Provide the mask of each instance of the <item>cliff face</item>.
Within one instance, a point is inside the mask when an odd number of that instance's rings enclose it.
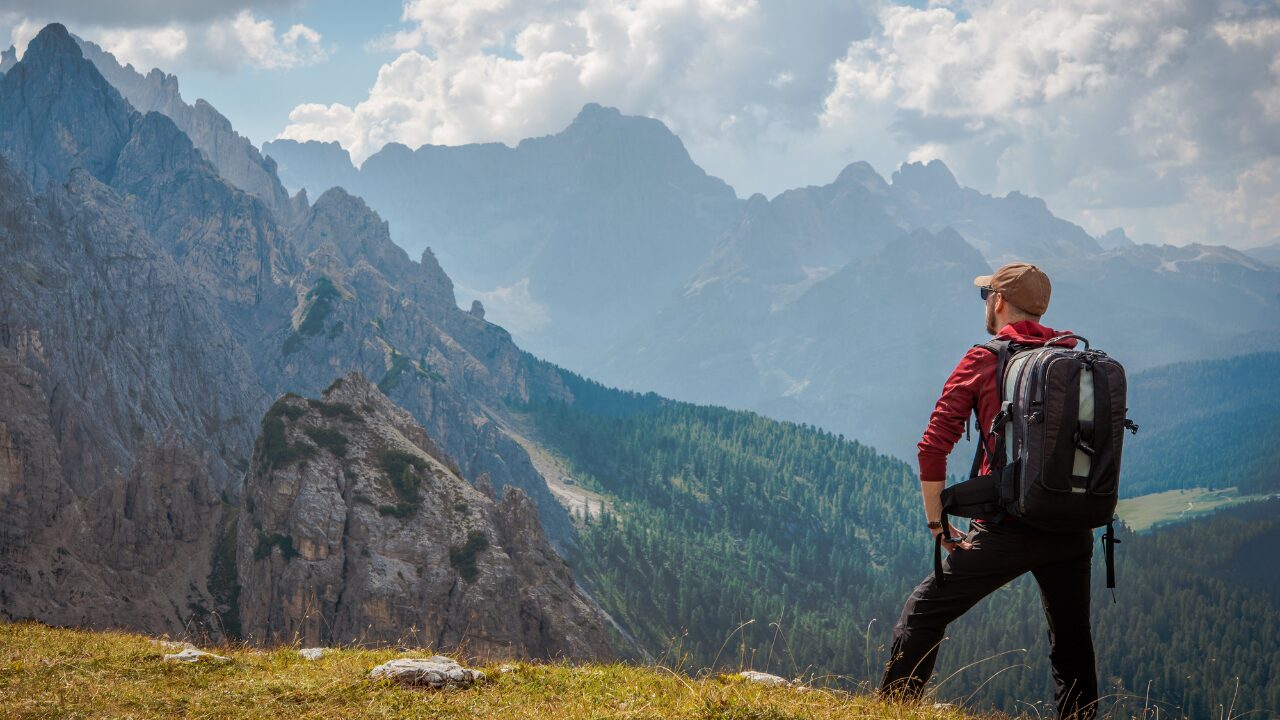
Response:
[[[274,161],[263,157],[248,139],[235,132],[229,120],[203,99],[189,105],[181,96],[178,78],[154,68],[144,76],[130,65],[121,66],[113,55],[92,42],[76,38],[85,58],[92,62],[101,74],[139,113],[157,112],[167,116],[191,141],[227,181],[258,198],[285,224],[291,222],[294,211],[286,190],[277,178]]]
[[[468,653],[541,657],[601,658],[611,655],[603,614],[579,592],[567,568],[552,550],[540,528],[536,510],[521,489],[508,488],[497,502],[487,481],[478,489],[463,480],[452,460],[438,449],[421,426],[358,373],[337,380],[319,401],[285,395],[268,411],[245,483],[245,505],[240,519],[237,548],[242,629],[249,639],[319,644],[415,642],[441,648],[465,648]]]
[[[48,622],[105,627],[129,626],[174,632],[207,622],[218,602],[208,588],[211,549],[221,518],[220,494],[239,485],[240,463],[252,445],[254,417],[264,402],[247,359],[217,315],[171,259],[134,224],[114,194],[84,170],[71,171],[68,183],[40,197],[0,158],[0,409],[0,503],[5,521],[0,540],[0,607],[7,618],[37,617]]]
[[[561,548],[573,542],[574,531],[565,509],[555,500],[524,450],[504,431],[501,421],[506,400],[526,401],[535,396],[568,397],[554,370],[519,351],[505,330],[457,307],[451,283],[429,251],[415,263],[391,240],[385,223],[361,201],[336,188],[319,197],[294,232],[299,246],[311,252],[304,260],[307,270],[295,279],[292,322],[283,338],[262,346],[264,374],[276,383],[267,386],[276,392],[318,393],[337,374],[357,369],[418,419],[450,456],[456,458],[466,478],[488,474],[498,490],[512,484],[523,489],[538,507],[546,531]]]

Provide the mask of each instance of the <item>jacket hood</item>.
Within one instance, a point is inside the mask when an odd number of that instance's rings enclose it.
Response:
[[[996,339],[1007,340],[1024,345],[1042,345],[1057,335],[1071,334],[1069,330],[1056,330],[1029,320],[1023,320],[1005,325],[996,335]],[[1067,339],[1055,344],[1059,346],[1074,348],[1077,342],[1075,339]]]

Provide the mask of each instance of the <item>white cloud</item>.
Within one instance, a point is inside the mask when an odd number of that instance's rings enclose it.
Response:
[[[161,25],[114,24],[73,26],[69,29],[79,36],[97,43],[115,56],[122,63],[132,64],[143,72],[155,66],[173,73],[191,67],[212,68],[231,73],[242,67],[269,70],[284,70],[325,61],[329,52],[320,33],[305,25],[295,24],[279,34],[270,19],[260,19],[244,8],[232,16],[203,22],[177,21]],[[0,27],[9,26],[12,41],[21,57],[28,42],[48,21],[38,16],[26,16],[13,13],[0,13]]]
[[[232,63],[241,58],[249,66],[264,69],[285,69],[322,62],[327,56],[327,50],[321,45],[321,34],[303,24],[295,24],[283,33],[277,35],[273,21],[264,19],[258,20],[247,10],[243,10],[230,20],[214,23],[205,30],[205,42],[208,51],[216,57]]]
[[[132,29],[106,29],[99,31],[93,39],[122,63],[132,63],[135,67],[144,69],[156,66],[168,67],[188,49],[189,41],[186,31],[179,26],[167,26],[162,28]]]
[[[1121,224],[1140,240],[1159,242],[1213,241],[1247,246],[1277,233],[1263,198],[1277,201],[1273,161],[1280,153],[1280,22],[1275,7],[1249,9],[1229,1],[1163,0],[1139,3],[1074,0],[1046,4],[1029,0],[974,0],[953,8],[888,6],[880,11],[880,30],[852,44],[834,67],[834,86],[823,104],[822,123],[828,133],[853,133],[892,116],[902,149],[915,155],[943,155],[961,179],[996,192],[1018,189],[1046,196],[1052,209],[1097,231]]]
[[[776,0],[652,0],[641,4],[624,0],[409,0],[404,9],[405,28],[380,44],[404,50],[398,58],[382,67],[367,99],[355,105],[303,105],[295,108],[281,138],[338,140],[359,162],[388,142],[452,144],[475,141],[515,141],[561,129],[586,102],[599,102],[666,120],[689,143],[729,131],[751,136],[772,125],[814,124],[813,110],[826,91],[828,67],[846,45],[849,32],[862,32],[866,13],[856,5],[838,0],[810,3],[803,12]]]

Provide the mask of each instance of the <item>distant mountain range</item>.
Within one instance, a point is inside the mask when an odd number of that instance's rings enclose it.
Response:
[[[1051,212],[1042,200],[1013,192],[997,198],[961,186],[941,161],[905,164],[887,181],[865,163],[852,163],[830,184],[737,202],[727,186],[701,172],[661,123],[589,105],[564,132],[509,148],[501,145],[408,148],[391,144],[356,169],[337,145],[277,140],[264,146],[286,183],[315,193],[332,184],[351,187],[391,220],[396,239],[408,248],[429,239],[450,272],[526,345],[545,357],[610,384],[695,401],[758,410],[775,417],[813,423],[909,458],[944,378],[970,344],[983,341],[982,307],[970,280],[1014,258],[1042,265],[1056,284],[1046,324],[1079,332],[1136,371],[1169,363],[1280,349],[1280,268],[1224,246],[1136,246],[1119,228],[1097,238]]]

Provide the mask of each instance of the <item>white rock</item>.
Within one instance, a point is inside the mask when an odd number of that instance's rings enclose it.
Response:
[[[790,686],[791,682],[779,676],[763,672],[746,670],[739,673],[740,677],[747,681],[761,684],[769,686]]]
[[[416,658],[395,659],[374,668],[370,673],[370,679],[389,679],[405,685],[438,688],[464,688],[485,680],[484,672],[464,668],[451,659],[441,656],[434,656],[426,659]]]
[[[197,663],[202,662],[230,662],[230,658],[221,656],[203,651],[189,646],[177,653],[164,655],[163,660],[167,662]]]
[[[328,648],[315,647],[311,648],[305,648],[298,650],[298,654],[305,659],[310,661],[317,660],[324,656],[328,652]]]

